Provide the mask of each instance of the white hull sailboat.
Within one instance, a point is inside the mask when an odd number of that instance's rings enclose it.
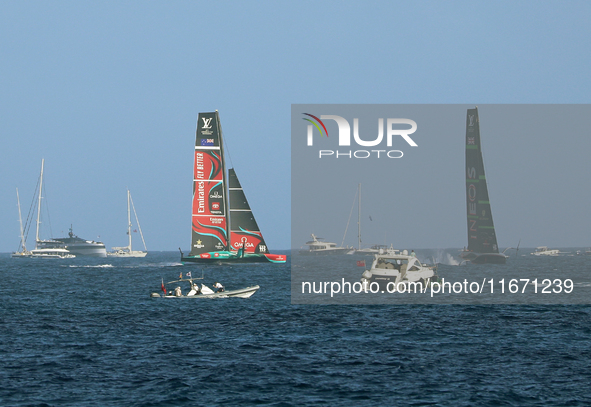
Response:
[[[128,246],[122,247],[112,247],[113,251],[106,254],[111,257],[141,258],[147,256],[147,249],[141,228],[129,189],[127,191],[127,203],[128,225],[127,236],[128,234]],[[131,209],[133,209],[134,214],[138,228],[144,247],[145,251],[136,251],[132,250],[132,226],[130,214]]]
[[[19,215],[20,235],[21,239],[20,248],[22,250],[11,253],[11,257],[16,258],[26,258],[31,257],[31,252],[27,250],[22,221],[20,202],[18,188],[16,188],[17,198],[17,202]]]
[[[361,236],[361,183],[358,184],[358,193],[357,191],[358,200],[358,246],[355,250],[347,254],[372,255],[380,253],[380,249],[383,252],[387,250],[389,246],[383,245],[379,245],[375,244],[368,248],[367,247],[363,248],[361,246],[362,241]],[[354,206],[354,203],[351,212],[351,214]]]
[[[67,250],[61,242],[50,240],[40,240],[40,228],[41,202],[43,186],[43,181],[44,159],[42,159],[41,173],[40,174],[38,196],[38,203],[36,233],[36,248],[28,252],[26,249],[20,209],[20,200],[18,197],[18,189],[17,192],[17,197],[19,208],[19,219],[21,227],[21,238],[22,252],[16,252],[12,254],[12,258],[29,258],[52,259],[64,259],[75,258],[76,256]]]

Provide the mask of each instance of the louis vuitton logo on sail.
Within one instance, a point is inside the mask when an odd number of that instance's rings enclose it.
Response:
[[[343,117],[336,115],[321,115],[320,118],[310,114],[305,113],[303,114],[313,119],[303,118],[310,123],[307,127],[307,146],[313,146],[314,126],[318,129],[320,135],[328,137],[328,132],[324,123],[322,120],[334,120],[337,124],[339,131],[338,141],[340,146],[351,146],[351,127],[348,121]],[[386,143],[387,147],[392,147],[394,136],[399,136],[412,147],[418,146],[410,136],[417,130],[417,123],[411,119],[393,118],[386,119]],[[404,153],[400,150],[372,149],[370,150],[351,150],[347,151],[331,150],[319,150],[319,158],[331,156],[335,157],[362,158],[376,157],[401,158]],[[378,118],[378,134],[376,138],[372,140],[363,140],[359,134],[359,118],[353,118],[353,139],[356,144],[363,147],[375,147],[381,144],[384,138],[384,118]],[[399,125],[407,125],[411,128],[395,128]]]
[[[203,126],[201,128],[201,134],[204,135],[210,135],[213,133],[211,124],[213,119],[213,117],[202,117],[203,122]]]

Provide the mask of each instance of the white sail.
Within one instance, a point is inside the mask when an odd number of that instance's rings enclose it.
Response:
[[[113,251],[106,254],[109,256],[118,257],[145,257],[147,254],[147,249],[141,228],[129,189],[127,189],[127,208],[128,226],[127,230],[128,240],[128,246],[120,247],[112,247]],[[132,250],[132,232],[131,213],[131,209],[133,209],[134,215],[136,222],[142,241],[144,247],[144,251],[136,251]]]

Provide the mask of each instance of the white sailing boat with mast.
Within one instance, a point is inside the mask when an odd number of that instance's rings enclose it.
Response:
[[[374,254],[379,253],[381,248],[384,250],[388,247],[384,245],[374,245],[369,248],[361,248],[361,241],[362,243],[361,236],[361,183],[358,184],[358,247],[354,253],[361,254]]]
[[[19,216],[20,234],[21,240],[20,247],[21,251],[12,252],[11,257],[18,258],[24,258],[31,257],[31,252],[27,250],[26,245],[26,241],[24,235],[24,231],[22,221],[20,201],[19,195],[18,188],[16,188],[17,197],[17,201]]]
[[[43,181],[44,159],[42,159],[41,171],[39,181],[36,229],[36,244],[35,248],[29,252],[25,249],[25,242],[24,233],[21,219],[21,235],[23,250],[23,252],[17,253],[13,253],[12,257],[16,258],[23,257],[35,258],[54,259],[74,258],[76,256],[68,251],[61,242],[53,240],[41,240],[40,237],[41,209],[41,203],[43,187]],[[21,217],[20,210],[20,199],[19,202],[19,218]]]
[[[380,249],[386,250],[388,246],[382,245],[374,245],[370,248],[361,248],[362,239],[361,238],[361,183],[359,183],[357,192],[351,208],[351,211],[343,239],[343,244],[346,237],[347,232],[353,211],[355,204],[355,199],[358,199],[358,218],[357,222],[358,228],[358,245],[357,249],[352,249],[346,254],[353,254],[370,255],[375,254],[380,252]]]
[[[147,249],[141,228],[129,189],[127,189],[127,203],[128,225],[127,236],[128,234],[128,246],[122,247],[111,247],[115,251],[106,253],[108,256],[117,257],[145,257],[147,254]],[[144,246],[145,251],[136,251],[132,250],[132,226],[130,214],[132,208],[133,210],[139,232]]]

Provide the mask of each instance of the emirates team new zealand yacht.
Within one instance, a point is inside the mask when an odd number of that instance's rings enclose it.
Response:
[[[505,264],[507,256],[503,253],[499,253],[489,199],[482,155],[478,112],[477,108],[467,110],[466,135],[466,187],[467,211],[468,248],[461,252],[460,256],[465,260],[478,264],[490,263]]]
[[[193,176],[192,235],[191,252],[185,257],[181,250],[181,262],[208,263],[228,262],[237,263],[252,263],[259,262],[286,263],[286,255],[271,254],[259,229],[240,183],[233,168],[229,169],[226,176],[222,131],[218,111],[206,113],[199,113],[196,135]]]

